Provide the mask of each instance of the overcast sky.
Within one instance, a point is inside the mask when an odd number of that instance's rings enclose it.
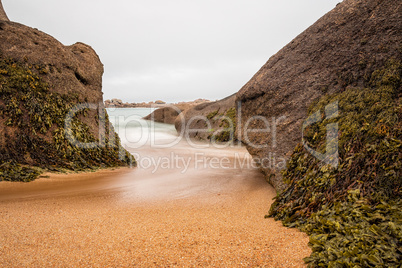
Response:
[[[237,92],[260,68],[269,58],[323,15],[335,7],[340,0],[202,0],[72,0],[66,1],[44,0],[1,0],[10,20],[36,28],[53,36],[67,46],[79,41],[91,45],[97,52],[105,66],[103,82],[104,99],[117,98],[130,102],[152,101],[158,99],[170,102],[203,98],[214,100],[223,98]]]

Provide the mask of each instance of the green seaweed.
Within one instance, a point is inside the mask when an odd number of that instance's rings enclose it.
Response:
[[[304,260],[312,267],[400,267],[402,256],[402,216],[401,212],[402,200],[402,178],[401,174],[402,160],[402,122],[401,89],[402,65],[400,61],[390,60],[384,67],[372,73],[368,88],[347,88],[339,93],[325,96],[311,106],[308,112],[322,111],[322,121],[307,128],[304,137],[309,146],[322,152],[326,149],[326,125],[337,122],[339,125],[339,165],[335,168],[316,159],[300,144],[295,149],[283,175],[287,188],[277,196],[268,215],[282,221],[285,226],[299,228],[310,235],[310,245],[313,251],[312,255]],[[336,101],[338,102],[340,112],[338,117],[325,120],[324,107]]]
[[[13,181],[28,182],[33,180],[37,178],[42,172],[39,168],[31,167],[27,166],[23,166],[11,160],[11,161],[7,162],[3,162],[0,166],[0,177],[4,181]]]
[[[47,83],[43,82],[42,76],[47,75],[46,68],[41,65],[31,66],[26,63],[22,64],[10,59],[0,58],[0,122],[3,121],[5,126],[0,149],[0,180],[17,181],[30,181],[35,179],[44,171],[59,171],[64,170],[81,171],[92,170],[100,167],[105,168],[137,164],[133,157],[121,147],[119,139],[108,120],[106,111],[104,109],[106,126],[105,139],[103,146],[99,146],[92,148],[80,148],[71,144],[65,134],[65,117],[74,106],[82,102],[77,94],[60,94],[52,91]],[[99,142],[92,134],[88,125],[81,120],[88,116],[89,109],[87,108],[78,112],[72,121],[72,130],[68,133],[74,136],[82,143]],[[100,119],[98,114],[95,118],[98,125]]]
[[[224,116],[220,125],[223,129],[217,136],[216,134],[216,140],[222,142],[234,141],[234,136],[236,129],[236,109],[233,107],[226,111],[226,112]]]
[[[366,199],[360,199],[351,192],[349,201],[342,202],[338,202],[333,205],[329,206],[324,205],[318,212],[314,213],[304,226],[300,229],[311,235],[309,244],[313,252],[310,257],[305,258],[305,261],[310,264],[310,267],[400,267],[402,250],[401,246],[402,236],[402,200],[397,201],[381,202],[377,204],[372,204]]]
[[[207,119],[211,120],[213,118],[218,114],[218,110],[217,110],[215,111],[214,111],[210,113],[207,115]]]

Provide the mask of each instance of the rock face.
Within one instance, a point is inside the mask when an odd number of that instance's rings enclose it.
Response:
[[[11,59],[16,62],[28,67],[32,67],[33,71],[38,73],[41,79],[48,84],[52,92],[68,95],[79,95],[82,102],[102,104],[102,85],[103,65],[95,51],[89,46],[82,43],[77,43],[71,46],[65,46],[52,37],[38,30],[17,23],[4,21],[0,23],[0,54],[3,59]],[[95,135],[99,132],[94,120],[87,120],[86,124],[88,124]]]
[[[174,124],[176,119],[181,113],[186,111],[198,105],[205,103],[209,103],[211,101],[204,99],[198,99],[194,101],[185,102],[181,102],[173,104],[159,104],[145,105],[145,107],[149,107],[154,108],[160,106],[162,106],[143,119],[148,120],[157,122],[170,124]],[[140,103],[138,107],[144,107]]]
[[[174,124],[175,121],[177,117],[182,111],[182,110],[174,106],[170,107],[166,107],[160,108],[143,118],[146,120],[151,120],[156,122],[170,124]]]
[[[302,125],[306,117],[308,106],[317,99],[326,94],[341,92],[348,87],[364,86],[369,80],[372,72],[385,64],[388,59],[393,58],[400,59],[401,55],[402,9],[400,2],[392,0],[345,0],[328,13],[271,58],[237,94],[237,101],[241,101],[241,137],[250,153],[256,158],[261,159],[269,157],[288,158],[297,144],[302,142]],[[279,168],[273,167],[261,167],[269,182],[280,192],[284,187]],[[253,132],[245,131],[246,126],[255,129],[267,129],[266,132],[257,131]],[[262,117],[269,120],[264,121]]]
[[[102,101],[102,85],[103,65],[100,61],[98,56],[91,47],[82,43],[77,43],[71,46],[65,46],[50,36],[38,30],[13,22],[0,22],[0,37],[1,39],[0,48],[3,58],[10,58],[16,61],[32,66],[36,69],[55,92],[62,94],[71,94],[78,93],[89,102],[97,103]]]
[[[9,20],[4,10],[3,6],[1,2],[1,0],[0,1],[0,21],[9,21]]]
[[[1,153],[0,164],[11,162],[15,165],[19,164],[50,169],[65,168],[75,170],[105,166],[125,165],[132,162],[131,156],[125,151],[120,149],[118,139],[103,112],[102,83],[103,66],[98,56],[91,47],[82,43],[77,43],[71,46],[65,46],[50,36],[38,30],[16,23],[2,20],[0,24],[0,123],[2,127],[0,134],[0,147]],[[82,143],[104,141],[102,147],[89,149],[75,147],[70,144],[65,136],[66,130],[66,117],[73,107],[81,103],[92,104],[85,109],[78,111],[72,122],[71,134]]]
[[[207,102],[211,102],[209,100],[203,99],[198,99],[194,101],[185,102],[173,103],[168,104],[165,102],[160,100],[148,102],[137,103],[133,103],[123,102],[123,101],[119,99],[115,99],[109,100],[109,99],[104,101],[105,107],[108,108],[151,108],[160,107],[162,108],[168,105],[177,107],[180,109],[185,110],[196,105]]]
[[[226,142],[235,137],[236,121],[235,101],[236,95],[234,94],[224,99],[213,102],[202,103],[184,111],[181,116],[178,116],[175,122],[176,130],[180,133],[191,138],[202,140],[215,140],[219,142]]]

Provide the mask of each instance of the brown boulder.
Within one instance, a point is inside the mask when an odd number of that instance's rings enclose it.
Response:
[[[170,124],[174,124],[176,119],[181,113],[186,111],[200,104],[204,103],[208,103],[211,101],[204,99],[198,99],[194,101],[185,102],[181,102],[173,104],[167,104],[151,113],[151,114],[143,118],[146,120],[149,120],[157,122]],[[148,107],[154,108],[158,106],[155,105],[149,105]],[[140,107],[141,105],[142,104],[137,105]]]
[[[235,116],[235,101],[236,95],[234,94],[219,101],[211,102],[205,102],[197,105],[184,111],[181,116],[178,116],[175,122],[175,126],[177,131],[187,137],[202,140],[210,140],[214,138],[218,141],[226,142],[230,138],[230,134],[234,134],[236,121]],[[233,131],[226,131],[224,130],[233,127]]]
[[[183,111],[178,108],[174,106],[169,106],[161,108],[160,108],[156,110],[144,118],[146,120],[151,120],[156,122],[170,124],[174,124],[175,121],[177,117],[177,116]]]
[[[79,170],[134,164],[132,156],[122,148],[111,125],[104,113],[102,86],[103,65],[95,51],[89,46],[82,43],[65,46],[52,37],[38,30],[13,22],[2,20],[0,24],[0,125],[2,130],[0,134],[0,180],[33,180],[40,172],[37,168],[52,170],[66,169]],[[78,104],[81,108],[74,111]]]
[[[3,6],[1,2],[1,0],[0,1],[0,21],[9,21],[9,20],[4,10]]]
[[[255,157],[261,159],[275,155],[276,158],[287,158],[297,144],[302,142],[302,124],[306,117],[308,106],[323,95],[342,91],[347,87],[364,86],[368,81],[372,72],[384,65],[389,58],[401,58],[402,6],[399,1],[389,0],[345,0],[301,34],[271,58],[237,94],[237,100],[241,102],[241,125],[243,130],[247,124],[255,129],[264,129],[268,125],[260,119],[251,119],[256,116],[263,116],[270,122],[275,119],[276,130],[271,123],[270,132],[247,132],[241,131],[242,141],[246,143],[249,152]],[[282,190],[284,185],[278,168],[261,168],[268,180],[277,190]]]
[[[4,58],[8,58],[27,66],[31,67],[38,72],[42,80],[48,84],[52,91],[61,94],[73,95],[76,94],[80,96],[82,102],[102,104],[103,100],[102,85],[103,65],[95,51],[88,45],[81,43],[77,43],[70,46],[65,46],[52,37],[36,29],[14,22],[10,22],[0,21],[0,55]],[[93,119],[85,122],[89,126],[95,136],[98,132],[98,128]],[[92,110],[93,116],[95,116],[95,111]]]

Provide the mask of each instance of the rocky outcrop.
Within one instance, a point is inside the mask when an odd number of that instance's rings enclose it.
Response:
[[[4,10],[1,0],[0,1],[0,21],[9,21],[9,20]]]
[[[123,103],[121,99],[119,99],[113,98],[115,99],[107,100],[105,102],[105,106],[106,104],[110,105],[117,106],[122,106],[123,104]]]
[[[4,21],[0,23],[0,54],[3,59],[10,59],[38,74],[39,78],[48,85],[51,91],[63,95],[78,96],[82,102],[102,104],[102,85],[103,65],[100,61],[99,57],[91,47],[82,43],[77,43],[71,46],[65,46],[52,37],[38,30],[17,23]],[[95,135],[99,131],[94,120],[87,120],[85,123],[89,125]]]
[[[340,112],[337,116],[339,149],[336,153],[338,162],[336,167],[325,165],[305,148],[301,146],[296,147],[283,176],[287,183],[286,189],[276,197],[269,214],[282,222],[285,226],[298,228],[312,236],[309,245],[313,250],[310,257],[303,259],[312,267],[371,267],[399,267],[402,257],[400,232],[389,232],[389,226],[395,226],[396,230],[402,230],[401,214],[402,200],[402,113],[401,105],[402,97],[402,61],[394,59],[387,62],[386,66],[373,72],[370,81],[366,87],[349,87],[341,92],[324,96],[309,109],[313,115],[317,111],[324,111],[329,103],[337,99]],[[304,136],[309,145],[318,148],[326,147],[327,141],[328,120],[324,120],[307,128]],[[375,232],[371,231],[372,226],[378,226]],[[359,240],[356,244],[356,238],[371,238]],[[371,261],[365,257],[370,255]]]
[[[362,87],[367,84],[373,71],[385,65],[385,62],[391,58],[401,59],[402,5],[394,0],[345,0],[328,13],[271,58],[237,94],[237,100],[241,102],[241,137],[250,153],[256,158],[261,159],[268,157],[281,157],[288,158],[296,145],[302,141],[302,124],[306,118],[308,106],[323,95],[341,92],[348,87]],[[261,167],[269,182],[278,190],[282,190],[284,186],[280,173],[280,168],[272,167]],[[247,126],[257,130],[266,128],[265,132],[258,131],[252,132],[244,130]]]
[[[177,117],[182,111],[182,110],[177,107],[173,106],[169,106],[167,107],[159,108],[144,118],[145,120],[149,120],[161,123],[171,124],[175,124],[174,123]]]
[[[181,102],[173,104],[159,104],[161,105],[155,104],[144,107],[148,107],[154,108],[159,106],[163,106],[162,107],[157,109],[153,112],[147,116],[142,119],[149,120],[161,123],[174,124],[176,119],[181,113],[186,111],[198,105],[205,103],[209,103],[211,101],[204,99],[196,99],[198,100],[187,102]],[[140,103],[139,107],[143,107]],[[156,103],[159,101],[155,102]]]
[[[207,102],[211,102],[209,100],[203,99],[198,99],[194,101],[184,102],[175,103],[171,103],[169,104],[165,102],[160,100],[148,102],[134,103],[124,102],[120,99],[113,99],[109,100],[109,99],[104,101],[105,107],[108,108],[154,108],[170,106],[174,106],[179,108],[180,109],[185,110],[196,105]]]
[[[120,99],[114,98],[110,100],[109,99],[104,101],[105,107],[108,108],[135,108],[150,107],[157,104],[153,103],[155,102],[143,103],[134,103],[124,102]]]
[[[208,102],[197,105],[184,111],[182,115],[178,116],[175,122],[175,126],[178,133],[182,134],[186,137],[202,140],[209,140],[221,142],[226,142],[235,138],[236,122],[236,117],[235,102],[236,94],[233,95],[218,101],[212,102]]]
[[[0,123],[2,127],[0,134],[0,179],[18,179],[18,172],[13,175],[7,171],[13,166],[21,171],[20,165],[24,165],[24,170],[30,170],[26,165],[34,169],[38,167],[53,170],[61,168],[76,170],[91,168],[124,165],[132,163],[132,158],[125,150],[121,149],[118,139],[104,113],[102,86],[103,66],[98,56],[91,47],[82,43],[77,43],[71,46],[65,46],[50,36],[38,30],[16,23],[2,20],[0,24]],[[85,104],[73,114],[71,124],[67,126],[68,114],[72,112],[77,104]],[[82,144],[88,144],[88,148],[74,146],[70,141],[68,134]],[[96,143],[100,146],[93,147],[89,146],[90,141]]]

